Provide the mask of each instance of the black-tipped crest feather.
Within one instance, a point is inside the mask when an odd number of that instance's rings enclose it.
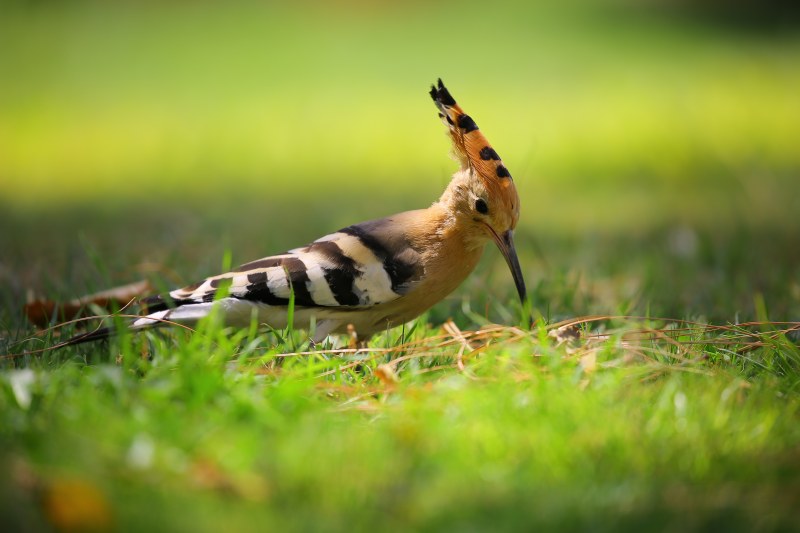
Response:
[[[441,105],[452,106],[456,105],[456,102],[442,82],[441,77],[438,80],[438,88],[435,84],[431,86],[430,94],[432,98],[437,105]]]

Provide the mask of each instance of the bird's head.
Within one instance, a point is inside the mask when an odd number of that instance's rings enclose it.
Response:
[[[480,245],[491,239],[496,243],[509,266],[521,301],[526,302],[526,290],[513,239],[513,232],[519,219],[520,201],[513,179],[497,153],[480,131],[474,120],[460,108],[442,82],[438,79],[438,84],[431,87],[430,94],[435,103],[453,141],[454,155],[461,164],[461,170],[456,173],[440,201],[448,205],[460,228],[466,235],[468,241]]]

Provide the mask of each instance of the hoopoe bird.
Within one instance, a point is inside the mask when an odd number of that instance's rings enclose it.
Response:
[[[293,296],[295,326],[305,329],[316,323],[312,341],[318,343],[330,334],[343,333],[352,328],[363,341],[373,334],[412,320],[454,291],[475,268],[487,243],[494,240],[508,264],[521,301],[526,302],[526,288],[514,244],[513,233],[519,219],[520,201],[511,174],[471,117],[458,105],[440,79],[429,91],[453,144],[453,152],[460,165],[441,197],[429,207],[352,225],[318,239],[306,246],[244,264],[230,272],[210,277],[198,283],[142,300],[144,315],[132,322],[129,329],[138,330],[174,323],[191,325],[209,314],[214,305],[221,308],[226,325],[248,327],[254,318],[275,328],[286,328],[289,300]],[[76,344],[107,337],[113,332],[109,329],[101,329],[71,338],[66,344]]]

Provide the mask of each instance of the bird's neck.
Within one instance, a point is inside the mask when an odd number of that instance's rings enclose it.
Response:
[[[411,240],[424,245],[417,249],[427,250],[425,256],[426,270],[442,280],[446,278],[456,286],[474,269],[488,240],[486,235],[481,232],[476,233],[474,223],[454,210],[448,205],[440,201],[423,211],[419,219],[426,221],[411,230],[416,234],[411,236]]]

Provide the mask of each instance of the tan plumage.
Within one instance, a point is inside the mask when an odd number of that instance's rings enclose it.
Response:
[[[285,327],[290,296],[294,296],[294,324],[305,328],[313,321],[317,326],[313,340],[318,341],[332,333],[345,333],[350,325],[363,338],[413,319],[451,293],[475,268],[487,242],[494,240],[507,260],[521,299],[525,300],[525,287],[513,243],[513,232],[519,217],[519,200],[513,180],[499,157],[469,116],[465,114],[440,81],[430,92],[453,141],[455,155],[461,165],[441,197],[430,207],[353,225],[321,238],[306,246],[248,263],[230,272],[208,278],[199,283],[173,291],[168,295],[151,297],[143,301],[144,315],[130,325],[131,330],[162,325],[166,321],[192,324],[209,313],[213,305],[223,308],[226,323],[247,327],[253,318],[276,328]],[[75,344],[108,336],[108,329],[73,338],[68,344]]]

